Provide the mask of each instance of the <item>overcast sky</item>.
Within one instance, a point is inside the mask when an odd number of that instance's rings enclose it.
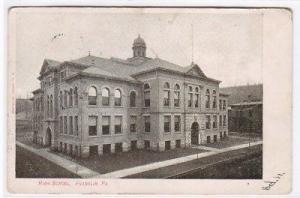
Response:
[[[130,13],[125,10],[117,13],[110,10],[94,9],[55,9],[36,8],[27,10],[22,8],[17,11],[17,31],[16,35],[17,43],[16,51],[17,55],[16,84],[17,97],[24,97],[39,86],[38,75],[45,58],[61,61],[76,59],[87,55],[90,50],[92,55],[104,57],[116,57],[125,59],[132,56],[132,42],[140,34],[147,44],[147,56],[153,58],[157,55],[158,57],[183,66],[191,64],[193,53],[194,61],[200,66],[206,75],[222,81],[220,87],[238,85],[262,83],[262,75],[261,57],[262,51],[262,24],[261,15],[257,12],[244,10],[237,12],[233,10],[221,10],[215,11],[204,9],[197,11],[182,10],[179,14],[172,10],[167,13],[161,10],[136,10]],[[61,35],[53,39],[54,35]]]

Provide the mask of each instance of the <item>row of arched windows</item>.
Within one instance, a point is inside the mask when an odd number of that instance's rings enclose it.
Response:
[[[59,99],[60,101],[60,105],[61,109],[69,107],[78,106],[78,89],[76,86],[74,89],[70,88],[69,92],[68,90],[60,91]]]
[[[210,108],[211,104],[211,99],[209,98],[211,98],[210,94],[210,90],[208,88],[206,91],[206,103],[205,107],[208,108]],[[212,97],[213,99],[212,104],[212,108],[217,108],[217,99],[216,92],[214,89],[212,92]]]
[[[169,107],[170,105],[170,100],[171,88],[169,83],[167,82],[166,81],[163,87],[164,91],[164,95],[163,104],[164,106]],[[175,84],[173,93],[174,95],[174,105],[175,107],[179,107],[180,105],[180,86],[177,84]]]
[[[88,91],[88,105],[97,105],[97,98],[98,96],[96,87],[92,86],[91,86]],[[110,106],[111,93],[109,88],[106,87],[101,90],[102,106]],[[122,106],[122,93],[120,89],[115,89],[114,92],[114,106]],[[136,93],[135,91],[131,91],[130,94],[130,107],[136,107]]]

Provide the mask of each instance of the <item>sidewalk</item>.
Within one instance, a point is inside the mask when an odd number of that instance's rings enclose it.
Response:
[[[222,149],[214,149],[214,151],[204,152],[206,153],[195,154],[187,156],[169,160],[158,162],[153,163],[149,164],[121,170],[112,172],[105,174],[95,176],[95,178],[120,178],[135,174],[164,167],[181,163],[210,156],[226,152],[240,149],[249,147],[249,143],[245,144],[244,144],[226,148]],[[250,146],[253,146],[262,144],[262,141],[258,141],[250,144]]]
[[[157,169],[168,166],[182,163],[214,155],[243,148],[249,147],[248,143],[221,149],[217,149],[203,146],[198,146],[194,148],[201,149],[205,149],[210,151],[202,153],[172,159],[148,164],[120,170],[104,174],[101,174],[78,164],[57,155],[49,152],[47,148],[39,149],[34,148],[17,141],[16,143],[17,145],[26,149],[66,169],[71,172],[76,174],[83,178],[120,178],[139,173],[152,170]],[[256,142],[252,142],[250,146],[253,146],[262,144],[262,141],[258,141]]]
[[[66,159],[59,156],[55,154],[51,153],[46,150],[48,150],[47,148],[39,149],[34,148],[20,142],[16,141],[16,144],[21,147],[32,152],[33,153],[42,157],[64,168],[73,173],[78,175],[83,178],[88,178],[93,177],[97,175],[99,175],[99,173],[93,171],[85,167]]]

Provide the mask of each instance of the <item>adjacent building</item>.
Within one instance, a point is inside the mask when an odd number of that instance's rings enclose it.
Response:
[[[228,100],[229,106],[228,114],[229,118],[228,122],[229,122],[229,132],[252,133],[262,133],[263,121],[263,87],[262,83],[257,85],[248,85],[232,87],[222,88],[222,92],[225,92],[229,94]]]
[[[41,69],[39,77],[41,87],[33,92],[34,96],[34,132],[37,142],[62,152],[82,157],[139,149],[145,149],[161,151],[182,147],[189,147],[193,144],[205,144],[219,141],[228,135],[227,95],[221,94],[219,90],[220,81],[206,76],[199,66],[193,63],[189,66],[183,67],[159,58],[150,58],[146,56],[146,42],[139,36],[134,41],[132,48],[133,53],[132,57],[127,59],[111,58],[103,58],[90,55],[74,60],[61,62],[45,59]]]

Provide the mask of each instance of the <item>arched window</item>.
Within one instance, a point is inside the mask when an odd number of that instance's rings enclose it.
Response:
[[[53,97],[51,94],[50,99],[50,116],[52,119],[53,115]]]
[[[194,101],[195,99],[194,103],[196,108],[200,107],[200,100],[199,87],[196,87],[195,90],[195,97]]]
[[[60,93],[59,98],[60,104],[60,108],[63,109],[63,94],[61,90]]]
[[[148,83],[144,84],[144,90],[150,89],[150,87]]]
[[[188,89],[189,93],[188,94],[188,107],[192,107],[193,97],[193,92],[192,94],[193,90],[192,86],[189,86]]]
[[[47,117],[49,117],[50,113],[49,114],[50,110],[50,98],[51,97],[47,96]]]
[[[109,106],[110,96],[110,92],[108,88],[104,88],[103,90],[102,88],[102,105],[105,106]]]
[[[136,107],[136,93],[133,91],[131,91],[130,96],[130,107]]]
[[[148,83],[147,83],[145,84],[144,85],[144,106],[146,107],[150,107],[150,87]]]
[[[114,94],[115,106],[121,106],[122,99],[121,92],[119,89],[116,89]]]
[[[174,91],[174,105],[175,107],[179,107],[180,105],[180,86],[177,84],[175,84]]]
[[[217,91],[213,90],[213,108],[217,108],[217,101],[216,92]]]
[[[97,90],[96,88],[92,86],[92,87],[89,88],[88,93],[88,104],[91,105],[96,105],[97,103]]]
[[[170,86],[168,82],[167,81],[164,85],[164,94],[163,105],[165,106],[169,106],[170,104]]]
[[[206,108],[210,108],[210,92],[208,88],[206,91]]]
[[[74,98],[75,96],[74,101],[75,99],[74,103],[75,101],[75,106],[78,106],[78,89],[79,88],[75,87],[74,92]]]
[[[68,92],[66,91],[64,91],[64,108],[67,108],[67,96]]]
[[[72,107],[73,105],[73,89],[71,88],[69,92],[69,107]]]

